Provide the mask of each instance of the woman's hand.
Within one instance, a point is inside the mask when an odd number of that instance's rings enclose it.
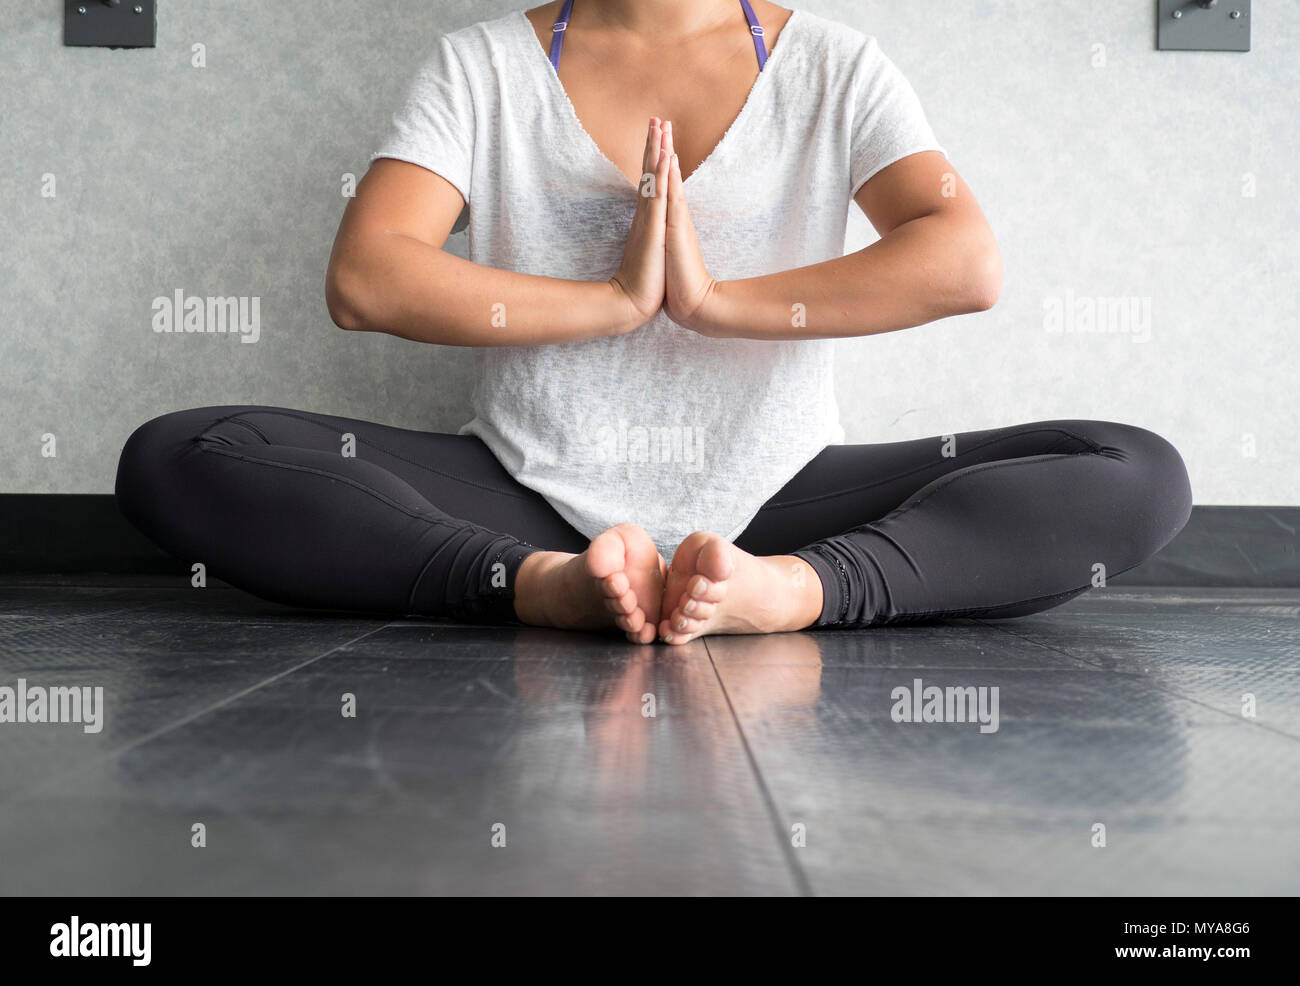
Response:
[[[651,320],[665,302],[665,236],[667,203],[669,154],[665,145],[665,131],[659,118],[651,118],[643,158],[643,172],[638,201],[626,243],[622,265],[610,282],[625,299],[629,307],[628,331],[638,328]]]
[[[706,269],[684,193],[680,165],[673,147],[672,122],[651,118],[645,149],[640,197],[627,240],[622,266],[610,280],[629,308],[627,332],[646,324],[662,307],[677,324],[702,334],[708,334],[707,304],[717,283]]]
[[[673,146],[672,125],[669,121],[665,126],[665,142],[669,165],[666,225],[666,282],[664,308],[671,319],[683,327],[707,335],[706,304],[713,293],[716,282],[706,269],[685,196],[679,162]]]

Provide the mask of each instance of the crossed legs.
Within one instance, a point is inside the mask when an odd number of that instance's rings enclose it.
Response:
[[[891,444],[829,446],[767,503],[733,545],[705,531],[683,541],[667,570],[645,531],[622,523],[588,543],[541,496],[515,482],[479,440],[274,407],[222,406],[174,412],[145,423],[127,441],[119,466],[116,491],[124,514],[165,550],[261,597],[296,605],[487,622],[621,629],[632,640],[682,642],[710,633],[767,632],[814,626],[864,626],[958,615],[1013,616],[1057,605],[1095,583],[1098,572],[1114,575],[1145,560],[1178,532],[1191,509],[1186,472],[1173,446],[1143,429],[1105,422],[1056,421]]]

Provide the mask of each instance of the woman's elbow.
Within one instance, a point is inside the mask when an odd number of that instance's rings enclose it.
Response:
[[[1000,251],[990,235],[987,242],[981,245],[966,262],[963,283],[964,308],[966,312],[988,311],[997,303],[1001,293],[1003,273]]]
[[[342,329],[350,331],[360,331],[365,329],[366,325],[361,298],[359,279],[345,265],[338,263],[331,263],[326,278],[325,293],[328,312],[335,325]]]

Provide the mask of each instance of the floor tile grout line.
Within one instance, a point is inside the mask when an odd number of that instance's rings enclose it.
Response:
[[[1236,722],[1239,717],[1207,703],[1193,696],[1184,694],[1177,690],[1140,677],[1139,679],[1145,687],[1202,707]],[[999,626],[993,626],[992,628],[1045,649],[1061,654],[1069,659],[1095,669],[1106,671],[1111,670],[1070,652],[1062,648],[1013,631]],[[1245,719],[1245,723],[1300,743],[1300,737],[1271,725],[1254,719]],[[991,626],[989,622],[981,620],[982,625]]]
[[[47,777],[35,787],[22,791],[6,792],[7,796],[0,799],[0,805],[13,800],[12,794],[29,795],[53,781],[81,771],[94,764],[109,761],[173,731],[179,729],[268,685],[329,656],[337,651],[350,646],[383,629],[390,624],[383,624],[273,675],[255,684],[242,689],[190,714],[116,747],[80,762],[68,769]]]
[[[799,862],[789,841],[774,797],[763,776],[755,755],[712,653],[707,640],[702,638],[702,643],[736,729],[740,741],[773,826],[777,840],[800,895],[806,897],[817,896],[810,881]]]
[[[258,690],[358,642],[386,628],[389,624],[385,623],[342,643],[338,644],[315,656],[283,670],[255,684],[246,687],[206,707],[111,750],[105,755],[115,757],[138,747],[176,729],[181,728],[212,712],[224,707]]]

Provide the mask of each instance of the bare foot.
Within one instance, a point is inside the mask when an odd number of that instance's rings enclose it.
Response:
[[[802,629],[814,623],[822,611],[822,587],[816,572],[804,561],[794,556],[754,557],[713,533],[695,532],[679,545],[670,567],[662,605],[664,616],[658,625],[660,639],[671,644],[681,644],[707,634],[743,634],[782,632]]]
[[[540,551],[526,557],[516,577],[515,609],[518,619],[531,625],[573,629],[620,628],[633,643],[650,643],[655,639],[663,589],[666,564],[648,534],[636,524],[619,524],[598,535],[582,554]]]

